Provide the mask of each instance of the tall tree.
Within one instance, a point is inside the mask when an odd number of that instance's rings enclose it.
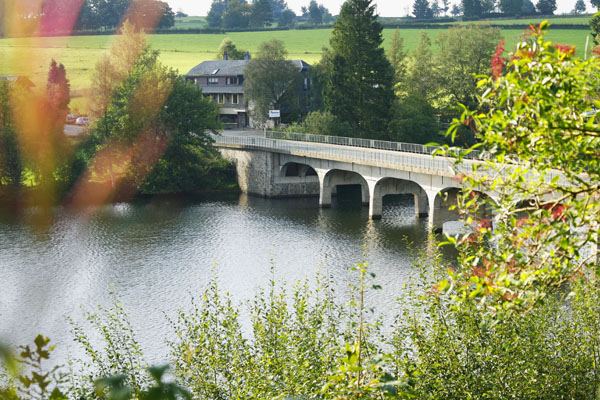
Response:
[[[97,63],[92,79],[92,103],[90,107],[91,114],[96,117],[100,117],[105,113],[111,98],[115,89],[129,74],[147,45],[145,34],[140,32],[136,32],[134,26],[126,20],[120,31],[120,35],[116,39],[111,47],[110,53],[101,58]]]
[[[224,14],[227,9],[227,6],[225,2],[221,0],[212,0],[211,7],[207,15],[207,20],[209,27],[213,27],[213,28],[222,26],[222,18]]]
[[[382,45],[382,25],[378,22],[373,0],[348,0],[342,7],[339,17],[336,21],[330,37],[331,55],[329,78],[324,91],[324,99],[326,110],[350,124],[354,130],[354,134],[362,137],[381,138],[387,137],[387,123],[391,106],[394,98],[393,89],[393,70],[385,55]]]
[[[254,27],[258,27],[269,26],[273,21],[273,13],[270,2],[269,0],[256,0],[253,2],[252,11],[250,17],[250,25]]]
[[[273,20],[278,20],[283,12],[288,9],[287,4],[285,0],[269,0],[273,15]]]
[[[494,28],[479,24],[472,24],[465,26],[456,26],[439,33],[436,43],[439,48],[435,62],[443,72],[439,76],[440,88],[442,94],[438,103],[440,113],[455,116],[456,108],[459,103],[469,107],[475,108],[478,104],[476,87],[478,78],[474,77],[491,73],[490,66],[490,61],[495,52],[498,43],[503,39],[499,28]]]
[[[539,13],[543,15],[553,15],[557,7],[556,2],[556,0],[538,0],[537,5],[536,3],[536,8]]]
[[[259,44],[258,53],[247,65],[244,71],[245,79],[244,93],[253,105],[252,111],[253,118],[261,124],[266,122],[269,109],[279,109],[282,113],[282,119],[286,119],[284,115],[296,111],[298,100],[297,92],[301,88],[302,76],[298,67],[286,58],[287,52],[282,41],[275,39]]]
[[[390,43],[390,45],[387,53],[387,57],[394,71],[395,83],[400,82],[404,80],[406,71],[406,67],[405,62],[406,54],[403,47],[404,42],[402,37],[400,35],[400,31],[398,27],[395,31]]]
[[[223,28],[244,28],[248,27],[252,10],[252,7],[244,1],[232,0],[227,3],[227,10],[223,16]]]
[[[455,17],[456,17],[462,14],[462,11],[460,6],[456,4],[453,4],[451,11],[451,14]]]
[[[581,14],[586,12],[586,6],[584,0],[577,0],[576,2],[573,10],[572,13],[577,14]]]
[[[508,16],[517,16],[522,14],[523,0],[500,0],[499,5],[500,11],[504,14]]]
[[[320,25],[322,22],[322,12],[319,6],[315,0],[311,0],[310,5],[309,3],[308,13],[309,23],[313,24],[314,25]]]
[[[415,18],[422,19],[428,19],[433,17],[433,12],[431,8],[428,0],[415,0],[413,4],[413,14]]]
[[[283,11],[279,17],[278,22],[278,26],[281,27],[293,27],[295,23],[296,14],[291,10],[287,9]]]
[[[480,0],[461,0],[462,12],[465,17],[472,18],[477,18],[481,17],[482,13],[482,6]]]
[[[598,10],[600,10],[600,0],[590,0],[591,5],[597,9]]]

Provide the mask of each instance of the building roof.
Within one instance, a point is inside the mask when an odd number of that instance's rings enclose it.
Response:
[[[201,87],[203,94],[224,94],[222,93],[229,94],[234,94],[236,93],[241,94],[244,90],[244,86],[240,85],[232,86],[212,86],[210,85],[206,86],[202,85]]]
[[[249,60],[212,60],[210,61],[205,61],[192,68],[185,76],[201,76],[205,75],[224,76],[232,76],[243,75],[243,71]]]
[[[245,67],[249,60],[212,60],[210,61],[204,61],[193,68],[185,75],[189,77],[200,76],[205,76],[209,75],[214,76],[235,76],[242,75]],[[302,60],[291,60],[300,70],[304,70],[308,68],[309,64]]]

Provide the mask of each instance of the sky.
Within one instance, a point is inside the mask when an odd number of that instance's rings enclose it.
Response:
[[[374,0],[378,8],[378,13],[384,17],[394,17],[405,16],[411,12],[414,0]],[[181,9],[189,15],[200,16],[205,16],[210,8],[212,0],[166,0],[174,11]],[[344,0],[317,0],[317,3],[322,4],[334,15],[337,15]],[[576,0],[557,0],[557,9],[556,14],[567,13],[573,9]],[[287,0],[288,7],[299,15],[301,6],[308,6],[310,0]],[[592,13],[592,8],[588,0],[586,0],[587,11]],[[450,3],[458,3],[460,0],[450,0]],[[538,0],[532,0],[535,4]]]

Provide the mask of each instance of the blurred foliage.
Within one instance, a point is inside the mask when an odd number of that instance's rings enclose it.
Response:
[[[568,282],[575,279],[586,279],[592,287],[597,285],[598,247],[598,232],[600,220],[600,203],[598,199],[600,130],[597,117],[600,60],[596,57],[586,60],[576,58],[574,48],[550,43],[544,39],[548,27],[547,23],[530,27],[528,39],[518,45],[516,51],[503,58],[501,46],[492,61],[493,73],[491,77],[482,77],[478,85],[484,90],[478,111],[464,110],[462,117],[455,121],[449,133],[454,136],[458,127],[468,126],[474,130],[484,150],[482,163],[460,163],[460,153],[457,168],[463,177],[464,190],[459,205],[469,229],[467,233],[451,241],[458,246],[460,269],[443,282],[456,298],[466,303],[475,302],[478,309],[494,315],[531,310],[550,295],[568,292]]]

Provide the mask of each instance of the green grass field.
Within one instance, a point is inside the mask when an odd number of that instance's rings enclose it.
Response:
[[[73,89],[77,89],[89,87],[90,78],[97,60],[109,49],[113,36],[76,36],[72,37],[42,38],[12,38],[0,40],[0,75],[30,75],[36,83],[43,85],[52,58],[65,65]],[[261,42],[274,38],[284,41],[291,59],[302,59],[309,63],[314,63],[320,60],[323,47],[328,46],[331,29],[319,29],[315,30],[301,30],[258,32],[239,32],[224,34],[189,34],[167,35],[149,35],[149,42],[153,48],[161,51],[161,60],[167,65],[184,74],[200,62],[216,58],[217,47],[225,37],[229,37],[240,47],[254,53]],[[551,30],[548,39],[562,44],[575,45],[582,56],[588,30]],[[403,29],[399,32],[404,39],[404,48],[410,51],[416,47],[420,30],[416,29]],[[507,42],[506,49],[512,49],[522,34],[522,30],[503,29],[502,33]],[[388,45],[393,33],[394,29],[384,29],[384,46]],[[427,31],[434,42],[439,29],[431,29]]]
[[[191,16],[189,17],[176,17],[175,22],[174,29],[203,29],[209,27],[206,21],[206,17],[199,17]]]

